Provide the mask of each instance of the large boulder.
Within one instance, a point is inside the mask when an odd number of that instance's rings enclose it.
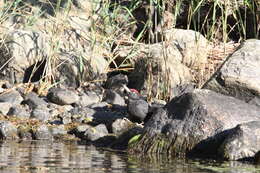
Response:
[[[260,95],[260,77],[259,79],[260,73],[260,53],[259,48],[260,44],[260,40],[248,40],[241,44],[240,48],[229,57],[222,66],[215,74],[203,87],[203,88],[212,90],[223,94],[232,96],[245,101],[250,102],[259,103]]]
[[[254,157],[254,156],[260,149],[260,121],[254,121],[242,124],[241,124],[230,130],[229,134],[224,141],[219,149],[219,153],[222,157],[223,158],[229,160],[237,160],[245,158]]]
[[[139,153],[167,153],[173,155],[200,154],[216,154],[219,147],[223,141],[226,135],[226,131],[240,124],[252,121],[260,121],[260,108],[254,105],[247,104],[244,102],[235,98],[216,93],[209,90],[200,90],[198,89],[193,92],[187,93],[174,99],[163,108],[157,110],[148,121],[145,125],[145,133],[136,143],[131,145],[129,149],[130,152]]]
[[[191,30],[173,29],[164,32],[165,41],[159,43],[147,45],[148,44],[139,44],[135,46],[123,46],[118,48],[115,52],[117,58],[114,60],[119,64],[128,60],[130,56],[134,64],[134,70],[129,76],[129,87],[134,88],[140,90],[144,89],[152,91],[154,95],[161,94],[162,90],[168,89],[170,90],[175,87],[188,84],[194,81],[191,71],[200,68],[204,67],[207,62],[207,58],[210,48],[209,42],[199,33]]]
[[[40,69],[36,70],[42,64],[46,57],[49,50],[48,41],[47,43],[46,38],[42,33],[38,32],[21,30],[12,30],[5,34],[5,39],[2,43],[0,49],[0,57],[1,55],[0,63],[1,69],[0,74],[0,78],[7,80],[12,83],[17,83],[26,81],[26,82],[30,79],[32,80],[37,77],[30,74],[34,69],[36,72],[41,70]]]

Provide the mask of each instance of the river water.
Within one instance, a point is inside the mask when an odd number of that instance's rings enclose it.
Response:
[[[260,173],[260,168],[250,164],[235,162],[228,162],[218,163],[213,161],[197,160],[176,160],[164,158],[150,159],[143,159],[133,156],[128,156],[127,153],[121,152],[111,151],[104,149],[96,148],[92,146],[81,145],[76,143],[66,143],[47,141],[32,141],[26,142],[8,141],[0,142],[0,172],[7,173],[50,173],[54,172],[83,173],[215,173],[223,172],[232,173]]]

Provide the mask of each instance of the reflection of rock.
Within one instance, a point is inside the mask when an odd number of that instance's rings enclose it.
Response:
[[[255,121],[247,123],[241,124],[230,130],[229,135],[226,137],[219,150],[219,154],[225,159],[232,160],[237,160],[245,158],[253,157],[256,153],[256,152],[260,150],[260,121]]]
[[[166,153],[176,155],[184,155],[192,151],[197,152],[201,155],[206,154],[216,154],[217,150],[223,139],[225,130],[233,128],[239,124],[251,121],[260,120],[259,114],[260,108],[256,106],[247,104],[244,102],[234,98],[219,94],[209,90],[195,90],[194,92],[188,93],[174,99],[166,105],[163,109],[159,109],[152,116],[145,125],[145,132],[141,140],[131,147],[130,151],[137,153]]]
[[[260,51],[259,53],[260,41],[258,40],[249,40],[244,42],[240,47],[233,55],[229,57],[223,65],[215,74],[204,86],[203,88],[212,90],[223,94],[232,96],[245,101],[257,104],[257,99],[260,99],[260,77],[259,79],[260,73]],[[256,101],[250,101],[254,99]]]

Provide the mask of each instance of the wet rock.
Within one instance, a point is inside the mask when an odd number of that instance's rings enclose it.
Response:
[[[141,153],[167,153],[173,155],[185,155],[191,153],[199,153],[200,156],[205,155],[217,155],[217,150],[223,141],[227,130],[235,127],[239,124],[260,120],[259,114],[260,108],[254,105],[250,105],[238,99],[213,92],[209,90],[198,90],[198,89],[191,93],[187,93],[170,101],[164,108],[158,109],[156,113],[154,113],[145,125],[145,133],[136,143],[129,148],[130,152]]]
[[[17,130],[16,126],[11,123],[12,122],[5,121],[1,121],[0,124],[0,139],[6,139],[4,140],[8,139],[6,140],[18,139]]]
[[[7,115],[10,116],[12,116],[24,119],[29,119],[30,117],[30,111],[28,107],[29,106],[23,105],[19,105],[11,107]]]
[[[254,159],[255,163],[256,164],[260,165],[260,151],[258,151],[255,155]]]
[[[85,107],[99,102],[100,100],[99,96],[94,92],[88,91],[87,92],[82,94],[82,95],[79,96],[79,99],[78,104],[83,107]]]
[[[127,106],[128,108],[129,118],[134,121],[140,122],[144,120],[148,113],[148,109],[149,107],[148,103],[144,100],[140,99],[129,99],[128,105]]]
[[[245,124],[240,124],[233,129],[231,129],[228,136],[226,137],[219,150],[219,154],[225,159],[230,160],[236,160],[248,158],[253,157],[260,149],[260,121],[252,121],[254,122],[243,123]]]
[[[24,100],[23,103],[29,105],[30,108],[33,109],[37,108],[38,107],[47,107],[47,102],[46,102],[35,93],[34,92],[30,92],[30,93],[26,95]]]
[[[74,92],[70,90],[59,88],[54,88],[49,91],[47,96],[48,100],[56,104],[61,105],[68,105],[78,102],[79,98],[79,96]]]
[[[43,124],[38,127],[36,129],[33,134],[34,139],[39,140],[50,140],[52,139],[52,135],[49,129],[46,125]]]
[[[22,125],[20,126],[19,126],[17,130],[19,138],[22,140],[32,140],[33,138],[32,134],[32,130],[29,126],[25,125],[24,126]]]
[[[129,128],[134,126],[134,123],[129,120],[125,118],[121,119],[118,119],[113,122],[112,127],[112,131],[115,135],[119,135],[128,130]]]
[[[0,102],[0,114],[7,115],[7,114],[12,106],[12,103],[6,102]]]
[[[57,126],[55,125],[50,127],[50,131],[53,137],[54,136],[55,137],[56,136],[63,135],[67,134],[67,131],[64,125],[61,125]]]
[[[73,129],[71,133],[80,138],[80,139],[84,139],[86,137],[84,135],[87,129],[91,128],[91,126],[86,124],[83,124],[78,126],[74,129]]]
[[[127,149],[131,139],[136,136],[141,136],[142,133],[143,135],[143,129],[142,127],[134,126],[133,127],[127,130],[118,136],[116,140],[113,141],[110,145],[111,148],[119,150],[125,150]]]
[[[105,88],[110,89],[116,90],[121,89],[123,85],[127,85],[128,83],[128,77],[126,75],[120,74],[118,74],[114,76],[108,78],[105,84]]]
[[[98,140],[98,139],[103,137],[107,135],[108,135],[108,131],[105,125],[103,124],[99,124],[101,125],[98,125],[94,127],[87,129],[84,134],[86,140],[93,141]]]
[[[0,102],[8,102],[12,104],[13,106],[15,105],[19,105],[23,100],[23,98],[18,91],[14,90],[12,90],[1,94],[0,97]]]
[[[260,97],[260,78],[259,80],[260,72],[260,53],[258,49],[260,45],[260,40],[248,40],[241,44],[241,45],[237,51],[232,54],[223,65],[207,83],[203,87],[203,88],[212,90],[223,94],[232,96],[245,101],[248,102],[256,97],[259,99]]]
[[[51,115],[48,109],[46,108],[37,108],[33,110],[31,114],[31,118],[33,118],[44,122],[47,121],[51,119]]]
[[[123,106],[125,105],[125,101],[123,97],[116,92],[112,90],[106,90],[104,94],[104,96],[103,101],[104,101],[110,104],[114,105]]]

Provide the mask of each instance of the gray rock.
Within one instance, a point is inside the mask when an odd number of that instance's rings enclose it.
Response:
[[[199,155],[211,155],[215,156],[219,147],[224,139],[226,134],[225,132],[230,129],[235,127],[239,124],[246,123],[252,121],[259,121],[260,119],[259,112],[260,114],[260,108],[254,105],[247,104],[244,102],[235,98],[216,93],[209,90],[194,90],[194,92],[188,93],[172,100],[162,109],[158,109],[156,113],[154,113],[145,125],[145,132],[142,138],[135,144],[129,148],[131,152],[140,153],[145,153],[148,151],[152,153],[167,153],[173,155],[182,155],[199,153]],[[161,145],[157,145],[159,140]]]
[[[9,116],[13,116],[24,119],[29,119],[30,117],[30,111],[28,107],[27,105],[27,107],[24,105],[19,105],[11,107],[7,115]]]
[[[59,105],[68,105],[78,102],[79,98],[79,96],[73,91],[65,89],[59,88],[54,88],[49,91],[47,96],[48,100]]]
[[[48,109],[49,108],[35,108],[31,113],[31,118],[33,118],[44,122],[49,120],[51,119],[51,115]]]
[[[32,129],[27,126],[19,126],[17,130],[18,135],[21,140],[33,140],[32,131]]]
[[[70,116],[66,116],[62,117],[62,122],[63,124],[67,124],[72,123],[72,120]]]
[[[76,136],[80,138],[80,139],[84,139],[85,137],[85,135],[84,135],[87,129],[92,128],[91,126],[86,124],[82,124],[82,125],[77,126],[73,131],[72,133]]]
[[[108,131],[105,125],[104,124],[100,124],[96,126],[91,128],[87,129],[84,134],[86,140],[93,141],[98,140],[98,139],[103,137],[107,135],[108,135]]]
[[[105,84],[105,87],[108,89],[113,89],[113,90],[122,88],[123,85],[127,85],[128,83],[128,77],[125,75],[122,74],[118,74],[114,76],[108,78]]]
[[[6,139],[4,140],[8,139],[6,140],[18,139],[17,129],[16,126],[14,126],[11,122],[5,121],[1,121],[0,124],[0,139]]]
[[[134,121],[140,122],[144,120],[148,113],[149,106],[147,102],[145,100],[139,99],[135,100],[137,99],[129,99],[129,102],[127,106],[128,108],[129,118]]]
[[[23,100],[23,98],[18,91],[14,90],[13,90],[0,94],[0,102],[7,102],[12,103],[13,107],[15,105],[19,105]]]
[[[28,105],[30,105],[28,106],[32,109],[34,109],[38,107],[47,107],[47,102],[46,102],[35,93],[33,92],[31,92],[25,96],[24,103]]]
[[[70,119],[70,122],[76,122],[81,123],[87,121],[85,122],[91,121],[93,120],[93,116],[96,112],[96,111],[87,107],[76,107],[71,110],[60,115],[60,118],[61,116],[63,120]]]
[[[115,105],[121,106],[125,106],[125,101],[123,97],[121,96],[116,92],[112,90],[106,90],[104,94],[104,96],[103,101],[104,101],[110,104]]]
[[[60,125],[58,126],[54,126],[50,127],[50,131],[52,135],[52,136],[63,135],[67,134],[67,131],[64,125]]]
[[[260,45],[260,40],[248,40],[241,44],[240,48],[235,52],[227,59],[223,65],[207,83],[203,87],[203,88],[212,90],[223,94],[232,96],[245,101],[248,102],[256,97],[260,98],[260,77],[259,79],[260,73],[260,53],[258,49]]]
[[[100,100],[99,96],[94,92],[89,91],[85,93],[83,93],[83,94],[79,96],[79,99],[78,104],[83,107],[85,107],[99,102]]]
[[[0,114],[7,115],[7,114],[12,106],[12,103],[8,102],[0,102]]]
[[[260,149],[260,121],[252,121],[254,122],[243,123],[245,124],[240,124],[233,129],[230,130],[229,134],[224,141],[219,149],[219,153],[224,159],[231,160],[236,160],[253,157]]]
[[[27,82],[31,74],[27,74],[26,70],[30,67],[32,67],[39,62],[44,60],[49,49],[49,45],[45,38],[44,34],[38,32],[19,30],[10,30],[5,36],[4,45],[0,47],[1,51],[6,52],[5,56],[1,57],[0,64],[1,67],[4,67],[0,74],[0,78],[8,80],[11,84],[16,83]]]
[[[129,129],[134,126],[134,123],[129,120],[125,118],[121,119],[119,119],[115,120],[112,124],[112,131],[116,136],[117,134],[117,136],[121,134]]]
[[[38,126],[33,135],[34,137],[34,139],[39,140],[52,140],[52,135],[48,127],[47,126],[43,124],[44,125],[40,125],[39,128]]]

